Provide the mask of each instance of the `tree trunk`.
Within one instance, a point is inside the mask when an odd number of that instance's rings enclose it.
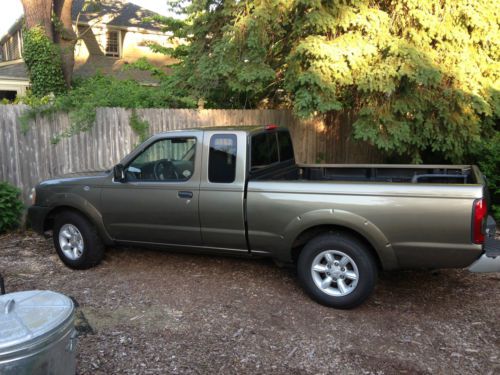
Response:
[[[52,0],[22,0],[24,10],[26,26],[29,30],[30,29],[37,26],[41,26],[49,39],[53,41],[53,34],[51,14],[52,12]]]
[[[73,0],[54,0],[54,11],[55,15],[60,22],[60,26],[55,27],[54,34],[54,41],[60,46],[61,50],[62,67],[64,79],[68,88],[70,87],[72,78],[75,59],[74,60],[75,43],[76,45],[77,36],[73,28],[71,11],[73,2]]]

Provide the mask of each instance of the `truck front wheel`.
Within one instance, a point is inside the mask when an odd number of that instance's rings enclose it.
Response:
[[[365,301],[371,294],[376,283],[377,275],[377,266],[374,258],[364,244],[355,237],[347,234],[331,232],[320,235],[310,240],[301,251],[297,265],[298,277],[306,292],[316,301],[327,306],[344,309],[356,307]]]
[[[56,216],[54,221],[53,234],[54,245],[59,256],[63,263],[69,267],[75,269],[88,269],[98,264],[102,259],[104,252],[104,246],[95,227],[83,216],[76,212],[70,211],[64,211]]]

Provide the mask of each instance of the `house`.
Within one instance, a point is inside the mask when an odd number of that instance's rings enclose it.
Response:
[[[27,76],[25,64],[22,60],[22,19],[19,19],[11,26],[6,34],[0,40],[0,99],[6,98],[12,101],[18,95],[23,95],[29,86],[29,80]]]
[[[130,69],[123,69],[125,65],[132,63],[143,57],[157,66],[165,67],[176,61],[163,54],[153,52],[148,46],[153,43],[172,48],[175,42],[168,33],[163,32],[162,25],[151,19],[158,14],[124,0],[102,0],[100,5],[81,10],[85,0],[74,0],[72,12],[73,26],[79,37],[75,47],[75,56],[74,77],[85,77],[93,75],[99,72],[112,75],[119,79],[125,79],[132,78],[146,85],[156,85],[158,81],[147,72]],[[14,99],[18,95],[24,94],[30,85],[25,63],[22,58],[22,32],[23,18],[15,22],[0,40],[0,98]]]

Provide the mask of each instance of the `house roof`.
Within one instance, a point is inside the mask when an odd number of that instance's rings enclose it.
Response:
[[[93,23],[93,20],[103,17],[103,21],[106,25],[121,28],[135,27],[158,32],[163,32],[163,26],[159,23],[152,20],[144,21],[145,18],[152,18],[160,14],[146,9],[125,0],[101,0],[98,4],[89,6],[88,8],[82,11],[85,0],[74,0],[72,10],[72,19],[76,22],[77,18],[79,23]],[[79,12],[81,17],[78,17]]]
[[[4,79],[19,80],[24,80],[29,81],[26,65],[25,65],[24,61],[18,60],[4,65],[0,65],[0,78]]]
[[[160,14],[146,9],[125,0],[102,0],[96,5],[90,6],[86,9],[82,11],[85,0],[74,0],[72,8],[72,18],[75,23],[78,19],[78,23],[88,24],[101,23],[118,28],[125,28],[134,27],[157,32],[163,32],[163,27],[159,22],[152,20],[145,21],[143,19],[152,18]],[[6,39],[20,29],[23,23],[24,17],[20,17],[12,25],[7,32],[0,38],[0,44],[4,43]],[[102,18],[102,21],[98,21],[98,18]]]
[[[149,72],[136,69],[126,69],[128,62],[123,59],[116,59],[103,56],[97,56],[93,55],[84,61],[75,61],[74,72],[74,77],[90,77],[99,72],[105,75],[109,75],[121,80],[132,79],[146,85],[155,85],[159,83],[159,79],[155,77]],[[166,74],[171,70],[167,67],[162,65],[160,67]]]

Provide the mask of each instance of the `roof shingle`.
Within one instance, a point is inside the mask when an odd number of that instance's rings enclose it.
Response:
[[[7,65],[0,66],[0,77],[10,79],[29,80],[26,68],[24,61],[18,61]]]
[[[102,0],[99,4],[90,6],[86,9],[81,11],[84,4],[84,0],[74,0],[72,10],[72,18],[75,22],[80,12],[79,22],[88,23],[99,17],[105,16],[111,19],[104,22],[109,26],[122,27],[136,27],[148,30],[160,32],[163,31],[163,26],[158,22],[151,20],[144,21],[145,18],[151,18],[159,15],[158,13],[145,9],[137,5],[124,0]]]

